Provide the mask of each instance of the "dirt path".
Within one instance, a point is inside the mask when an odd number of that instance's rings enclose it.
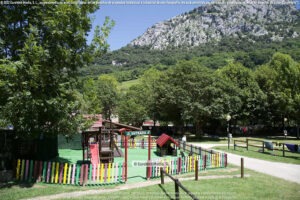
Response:
[[[99,194],[116,192],[124,190],[139,188],[160,184],[160,180],[155,180],[153,181],[148,181],[136,183],[120,185],[112,189],[98,189],[74,192],[62,193],[53,195],[43,196],[33,198],[23,199],[24,200],[47,200],[60,199],[65,198],[63,199],[70,198],[77,198],[88,195],[95,195]],[[218,176],[199,176],[199,181],[206,179],[210,179],[229,178],[235,178],[240,176],[238,175],[220,175]],[[193,180],[194,180],[194,177],[182,178],[181,178],[177,176],[177,177],[180,181]],[[165,183],[171,182],[173,180],[171,180],[167,177],[165,177]],[[244,175],[247,177],[250,175]]]
[[[241,156],[242,157],[244,158],[244,166],[249,169],[253,170],[270,175],[300,184],[300,165],[275,162],[266,161],[258,159],[246,157],[238,155],[227,153],[228,155],[228,162],[235,165],[240,165]],[[227,144],[208,144],[190,143],[196,146],[200,146],[204,148],[211,148],[214,146],[227,146]]]

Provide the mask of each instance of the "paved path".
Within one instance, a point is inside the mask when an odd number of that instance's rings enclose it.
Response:
[[[244,159],[244,164],[245,168],[247,168],[253,170],[270,175],[300,184],[300,165],[275,162],[266,161],[258,159],[246,157],[242,156],[229,153],[227,153],[228,155],[228,163],[230,163],[236,165],[240,165],[241,159],[241,157],[245,158]],[[214,146],[227,146],[227,144],[208,144],[190,143],[196,146],[200,146],[204,148],[211,148]]]

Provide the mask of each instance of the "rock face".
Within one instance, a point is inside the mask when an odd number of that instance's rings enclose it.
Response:
[[[252,38],[263,36],[275,41],[281,40],[287,37],[298,37],[299,33],[293,28],[299,22],[299,12],[292,1],[285,0],[280,3],[279,0],[218,0],[208,4],[197,8],[191,11],[172,18],[169,20],[158,23],[148,29],[143,35],[132,41],[129,45],[134,46],[149,46],[153,49],[158,49],[162,50],[171,47],[189,47],[198,46],[210,42],[218,42],[224,37],[237,37],[241,38],[246,37]],[[273,3],[278,1],[278,5]]]

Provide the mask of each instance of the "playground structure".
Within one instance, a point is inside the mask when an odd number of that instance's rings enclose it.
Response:
[[[98,120],[92,125],[90,129],[82,132],[82,147],[83,161],[88,160],[93,164],[104,163],[114,163],[114,157],[123,157],[123,153],[119,147],[116,143],[124,140],[124,134],[123,136],[124,131],[133,130],[140,130],[140,128],[135,127],[110,121],[111,120],[103,120],[98,116]]]
[[[161,156],[170,155],[177,156],[177,147],[179,146],[178,144],[173,138],[166,134],[162,134],[157,140],[156,142],[157,146],[157,153]]]
[[[296,153],[300,153],[300,145],[295,144],[283,143],[269,141],[265,140],[261,140],[253,139],[246,138],[246,140],[234,140],[234,149],[235,151],[237,147],[242,148],[246,148],[248,152],[250,146],[251,147],[255,147],[260,149],[262,153],[265,153],[266,148],[268,150],[274,151],[273,150],[281,151],[282,152],[282,156],[284,157],[286,156],[286,152]]]

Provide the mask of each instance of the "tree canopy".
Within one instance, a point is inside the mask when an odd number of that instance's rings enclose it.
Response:
[[[98,6],[91,4],[62,4],[54,5],[2,5],[0,9],[0,42],[0,89],[1,93],[0,112],[0,120],[1,126],[13,125],[15,131],[21,136],[36,134],[69,134],[76,133],[80,124],[80,117],[79,113],[80,103],[76,97],[74,89],[74,85],[77,75],[77,70],[85,65],[92,60],[94,55],[98,55],[108,47],[105,44],[106,38],[113,24],[107,19],[104,27],[96,29],[98,33],[93,41],[92,45],[87,45],[87,41],[86,37],[91,28],[91,21],[90,14],[96,11]],[[102,30],[103,34],[99,34]]]
[[[143,119],[148,118],[165,122],[172,122],[176,125],[193,124],[197,129],[197,133],[200,133],[202,127],[212,123],[219,124],[224,124],[226,121],[226,115],[230,115],[234,123],[238,123],[242,125],[257,124],[280,126],[284,117],[288,118],[292,125],[299,123],[299,82],[300,78],[299,69],[299,63],[295,62],[289,55],[276,52],[267,64],[262,65],[255,69],[250,69],[235,61],[228,61],[228,64],[220,69],[214,70],[202,66],[197,60],[193,59],[189,61],[183,60],[164,71],[158,71],[153,68],[146,71],[136,86],[131,87],[127,92],[119,108],[120,119],[133,124]],[[130,109],[136,111],[129,116]],[[126,112],[127,117],[123,118]]]

